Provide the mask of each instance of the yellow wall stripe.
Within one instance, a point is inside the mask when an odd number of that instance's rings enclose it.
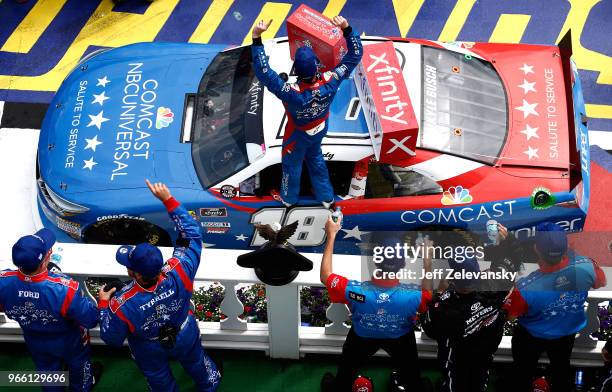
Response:
[[[39,0],[13,32],[0,50],[1,51],[19,53],[28,53],[64,5],[67,0]]]
[[[522,37],[531,17],[530,15],[514,14],[501,14],[495,28],[491,35],[489,42],[504,43],[520,43]]]
[[[587,104],[585,104],[587,117],[593,118],[612,119],[612,106],[610,105]]]
[[[264,40],[274,38],[276,34],[284,22],[293,4],[286,3],[266,2],[263,6],[260,12],[243,41],[243,45],[250,44],[252,40],[252,28],[261,20],[268,21],[273,18],[272,24],[269,27],[267,31],[262,34],[262,39]]]
[[[112,11],[114,4],[109,0],[104,0],[98,6],[90,18],[56,66],[46,73],[38,76],[20,76],[0,75],[0,89],[30,90],[41,91],[56,91],[65,77],[75,66],[88,47],[92,45],[114,47],[122,46],[138,42],[152,42],[180,0],[155,1],[149,5],[144,14],[138,14]]]
[[[398,25],[400,31],[401,37],[406,37],[409,30],[417,16],[425,0],[412,0],[408,1],[402,0],[393,0],[393,5],[395,12]]]
[[[348,0],[329,0],[327,5],[325,9],[323,10],[322,14],[331,19],[335,16],[341,15],[341,12],[347,1]]]
[[[466,21],[476,0],[458,0],[450,15],[438,39],[441,41],[455,41]]]
[[[191,36],[188,42],[197,43],[208,43],[216,30],[227,13],[229,9],[233,4],[235,0],[214,0],[209,7],[203,17]]]

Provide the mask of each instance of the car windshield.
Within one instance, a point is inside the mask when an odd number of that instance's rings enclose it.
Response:
[[[489,164],[494,164],[502,149],[508,130],[507,99],[501,79],[490,63],[466,54],[423,46],[423,101],[419,142],[421,147],[440,151],[462,156]]]
[[[262,115],[261,117],[263,93],[252,69],[250,47],[242,47],[219,53],[210,64],[203,76],[198,89],[194,117],[195,124],[192,145],[192,156],[195,168],[202,186],[206,189],[229,177],[249,165],[247,150],[247,144],[263,146]]]

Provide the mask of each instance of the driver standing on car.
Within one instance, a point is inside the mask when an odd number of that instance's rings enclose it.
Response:
[[[123,246],[118,249],[116,257],[118,262],[128,268],[128,274],[134,279],[112,298],[115,288],[107,289],[101,288],[99,294],[100,322],[100,336],[105,343],[114,346],[121,346],[126,337],[136,363],[145,376],[151,391],[167,392],[179,390],[169,367],[169,359],[177,359],[189,375],[194,379],[198,392],[214,392],[220,383],[221,375],[215,364],[202,348],[198,325],[190,309],[194,278],[200,262],[202,239],[199,225],[183,206],[172,197],[166,185],[160,183],[152,184],[147,180],[147,185],[155,197],[162,201],[175,225],[179,235],[172,257],[164,264],[160,249],[148,243],[143,243],[136,246]]]
[[[300,47],[295,54],[294,68],[298,78],[297,83],[288,83],[270,68],[260,35],[267,30],[272,20],[266,23],[262,20],[253,28],[252,39],[253,37],[252,54],[255,73],[258,79],[275,95],[284,103],[287,119],[282,148],[282,174],[280,198],[284,205],[290,206],[298,202],[302,162],[306,161],[316,199],[329,209],[334,200],[334,195],[328,172],[321,149],[321,142],[327,132],[330,106],[341,82],[349,76],[362,57],[362,45],[360,39],[343,16],[335,16],[331,22],[342,30],[347,43],[348,52],[333,70],[321,74],[318,69],[319,62],[313,50],[306,46]]]

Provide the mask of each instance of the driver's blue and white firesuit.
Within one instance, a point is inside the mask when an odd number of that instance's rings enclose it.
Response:
[[[283,102],[288,117],[283,140],[282,155],[282,166],[283,172],[280,189],[280,195],[284,204],[291,205],[298,202],[302,162],[306,160],[315,196],[319,202],[330,202],[334,200],[334,195],[328,172],[321,149],[321,142],[327,132],[328,126],[327,121],[331,104],[341,82],[348,77],[360,61],[363,52],[361,41],[357,33],[349,26],[342,31],[347,42],[347,52],[339,64],[331,71],[318,75],[314,84],[302,80],[297,83],[288,83],[270,68],[266,54],[260,38],[254,39],[252,47],[252,54],[255,73],[258,79],[275,95]]]

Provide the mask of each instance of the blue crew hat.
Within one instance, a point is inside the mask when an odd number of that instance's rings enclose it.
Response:
[[[450,266],[454,272],[473,272],[475,273],[480,272],[480,268],[478,262],[475,258],[468,258],[462,262],[458,262],[453,259],[448,260]],[[453,279],[455,286],[459,288],[465,289],[474,288],[477,284],[477,279]]]
[[[566,252],[568,247],[567,236],[565,230],[557,224],[549,222],[544,222],[536,225],[535,238],[535,244],[536,248],[542,257],[546,260],[556,260],[563,256]]]
[[[296,74],[300,78],[309,78],[313,77],[317,74],[319,61],[313,50],[307,46],[303,46],[298,48],[295,54],[295,60],[294,65]]]
[[[121,265],[123,265],[129,269],[139,273],[146,278],[150,278],[156,276],[162,268],[164,263],[162,253],[157,247],[147,243],[142,243],[135,246],[122,246],[117,250],[116,259]]]
[[[57,239],[54,234],[50,229],[43,228],[34,234],[21,237],[13,246],[12,251],[12,256],[13,262],[18,268],[22,268],[26,270],[33,270],[37,268],[44,259],[46,254],[52,247]]]

